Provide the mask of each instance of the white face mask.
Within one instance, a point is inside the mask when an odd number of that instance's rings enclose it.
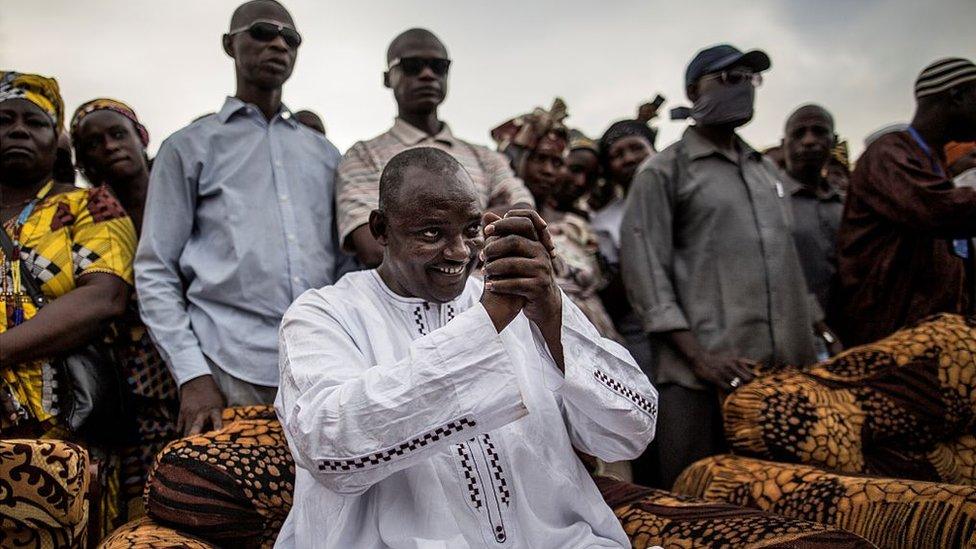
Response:
[[[972,168],[955,177],[954,182],[957,187],[965,187],[976,188],[976,168]]]

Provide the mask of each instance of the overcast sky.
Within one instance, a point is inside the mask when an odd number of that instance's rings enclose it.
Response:
[[[859,151],[864,137],[881,126],[909,119],[913,108],[912,85],[920,69],[937,58],[951,55],[976,59],[976,0],[840,0],[717,2],[702,0],[650,1],[408,0],[359,1],[285,0],[304,39],[293,76],[285,87],[285,103],[294,110],[308,107],[323,116],[331,139],[343,151],[357,140],[373,137],[389,127],[396,111],[390,92],[380,85],[388,42],[399,32],[414,25],[430,28],[443,39],[453,60],[449,93],[441,114],[459,136],[480,143],[489,143],[488,130],[502,121],[563,96],[570,109],[569,123],[596,137],[615,119],[633,116],[639,103],[659,92],[667,97],[666,109],[683,103],[683,71],[697,49],[720,42],[767,50],[774,64],[758,94],[756,118],[742,133],[757,148],[777,143],[784,119],[793,108],[805,102],[819,102],[835,114],[839,133]],[[214,112],[234,90],[233,66],[219,45],[237,0],[0,0],[0,67],[57,77],[70,113],[80,102],[103,95],[130,103],[150,130],[153,152],[165,137],[203,113]],[[662,148],[676,139],[685,125],[663,120],[658,145]]]

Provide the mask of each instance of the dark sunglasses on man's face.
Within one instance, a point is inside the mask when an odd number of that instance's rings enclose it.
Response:
[[[302,37],[293,27],[277,22],[265,20],[259,20],[251,23],[250,25],[231,30],[228,34],[232,36],[246,31],[250,37],[257,41],[264,42],[270,42],[280,35],[288,46],[293,49],[297,49],[300,45],[302,41]]]
[[[420,74],[425,67],[429,67],[436,76],[445,76],[448,72],[451,63],[450,59],[438,58],[412,57],[405,57],[403,58],[394,58],[389,65],[389,69],[399,66],[404,73],[409,76],[416,76]]]
[[[761,73],[756,73],[750,70],[744,69],[734,69],[706,76],[706,78],[712,78],[717,79],[726,85],[738,85],[749,80],[753,87],[758,87],[762,84],[763,80]]]

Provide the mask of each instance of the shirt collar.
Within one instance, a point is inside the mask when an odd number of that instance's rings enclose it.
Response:
[[[791,196],[803,196],[815,198],[820,201],[841,201],[842,198],[838,190],[828,183],[825,182],[824,188],[827,189],[826,192],[816,192],[812,191],[797,181],[785,171],[781,171],[780,173],[786,192]]]
[[[683,133],[682,139],[685,143],[686,150],[691,160],[696,160],[713,155],[719,155],[737,164],[738,164],[738,159],[729,156],[728,153],[719,149],[713,144],[700,135],[694,126],[689,126]],[[755,150],[736,134],[735,140],[742,155],[754,160],[758,159],[761,160],[761,154]]]
[[[228,96],[219,112],[216,114],[221,123],[226,124],[232,116],[239,112],[248,110],[249,108],[256,113],[258,108],[235,97]],[[280,106],[278,114],[271,120],[280,119],[292,127],[297,127],[298,122],[294,118],[292,112],[283,102]]]
[[[456,140],[446,122],[442,122],[441,130],[435,135],[431,136],[398,117],[389,132],[405,146],[414,146],[427,139],[432,139],[437,142],[445,145],[449,147],[453,146]]]

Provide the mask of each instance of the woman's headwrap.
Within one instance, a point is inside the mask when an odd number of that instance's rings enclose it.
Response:
[[[597,142],[587,136],[577,129],[571,129],[569,132],[569,143],[568,148],[570,151],[582,149],[589,150],[598,155],[599,155],[599,146]]]
[[[613,123],[605,132],[599,141],[599,145],[601,164],[605,166],[609,159],[609,151],[612,145],[617,141],[623,138],[631,136],[637,136],[645,138],[653,149],[656,139],[657,131],[646,123],[639,120],[631,119],[627,119]]]
[[[22,73],[11,71],[0,71],[0,102],[12,99],[24,99],[34,104],[50,116],[57,132],[63,127],[64,107],[57,80],[34,74]]]
[[[139,135],[141,143],[145,148],[149,143],[149,135],[147,130],[140,122],[136,114],[132,108],[123,102],[114,99],[106,98],[99,98],[87,102],[78,107],[75,111],[71,121],[70,130],[72,139],[74,142],[78,126],[85,117],[93,112],[101,110],[109,110],[118,113],[131,121],[135,127]]]
[[[562,121],[568,116],[567,106],[561,98],[556,98],[549,110],[537,108],[530,113],[512,119],[491,130],[491,136],[497,145],[497,150],[508,157],[516,174],[521,174],[524,164],[530,153],[540,147],[543,143],[551,142],[561,149],[565,149],[569,142],[569,133]]]
[[[839,140],[835,146],[832,149],[830,154],[831,160],[842,166],[850,172],[849,149],[848,142],[845,140]]]

